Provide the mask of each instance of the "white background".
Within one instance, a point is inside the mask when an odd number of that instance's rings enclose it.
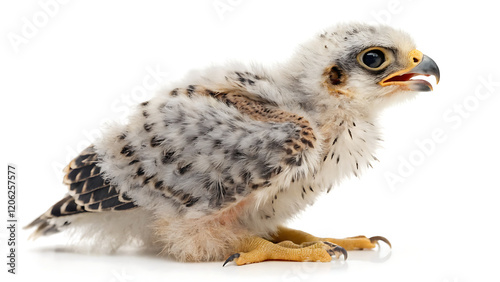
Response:
[[[222,268],[220,263],[179,263],[168,259],[135,252],[123,252],[113,255],[90,255],[75,253],[65,247],[65,235],[28,241],[29,230],[18,230],[18,275],[7,275],[7,228],[1,227],[0,270],[4,281],[50,280],[55,281],[175,281],[182,279],[197,279],[205,281],[252,281],[256,279],[278,281],[431,281],[441,282],[499,281],[498,267],[500,262],[499,199],[499,169],[500,75],[499,70],[498,8],[488,1],[459,2],[455,1],[249,1],[241,0],[173,1],[74,1],[43,8],[49,0],[35,1],[3,1],[0,5],[0,90],[2,102],[1,121],[1,166],[11,162],[19,166],[18,219],[21,226],[26,225],[64,195],[61,168],[95,137],[104,122],[125,118],[129,107],[149,98],[153,92],[143,90],[155,88],[181,77],[189,70],[232,59],[270,64],[287,59],[297,45],[329,26],[344,21],[383,22],[405,30],[413,36],[420,50],[434,59],[441,68],[441,82],[433,92],[420,94],[412,101],[387,110],[381,118],[385,142],[378,155],[380,162],[359,179],[348,179],[288,225],[320,236],[341,237],[363,234],[387,236],[394,245],[390,253],[385,245],[380,251],[350,252],[349,260],[325,263],[268,262],[240,267],[233,265]],[[6,225],[6,192],[1,192],[0,210]]]

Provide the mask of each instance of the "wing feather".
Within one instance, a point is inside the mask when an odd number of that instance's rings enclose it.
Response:
[[[46,235],[58,232],[62,226],[51,220],[55,218],[87,212],[96,212],[131,209],[136,207],[132,199],[121,193],[104,178],[99,165],[98,156],[93,146],[90,146],[82,151],[81,154],[71,161],[69,165],[64,170],[65,174],[63,182],[68,185],[69,190],[67,195],[55,204],[39,217],[29,224],[26,228],[37,227],[37,230],[33,233],[34,237],[42,235]]]
[[[283,174],[300,176],[300,173],[310,169],[311,159],[318,157],[316,137],[310,124],[303,116],[283,110],[273,103],[255,98],[255,95],[239,90],[208,89],[197,85],[189,85],[185,89],[177,88],[170,93],[140,105],[137,114],[129,125],[113,132],[116,136],[108,136],[103,143],[96,144],[97,151],[101,153],[103,168],[112,178],[121,183],[127,183],[120,190],[129,191],[139,205],[164,207],[175,216],[175,212],[182,214],[193,212],[206,214],[216,211],[241,200],[254,191],[273,186]],[[115,167],[123,168],[116,171]]]

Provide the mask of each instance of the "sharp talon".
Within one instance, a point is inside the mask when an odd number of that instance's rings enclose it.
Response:
[[[386,237],[378,236],[372,236],[374,237],[370,237],[369,239],[371,243],[375,243],[380,246],[378,242],[381,241],[385,242],[390,248],[392,248],[391,244],[388,239],[384,238]]]
[[[333,250],[339,252],[339,251],[343,254],[344,258],[344,260],[347,260],[348,255],[346,250],[342,247],[340,246],[338,246]],[[340,253],[337,257],[338,258],[340,257]]]
[[[236,253],[232,255],[224,262],[223,267],[229,262],[233,261],[235,259],[240,257],[240,254],[238,253]]]
[[[324,241],[323,243],[333,248],[334,249],[327,250],[327,251],[331,256],[334,255],[335,255],[337,259],[340,258],[341,253],[344,257],[344,260],[346,260],[348,255],[346,250],[342,247],[327,241]]]

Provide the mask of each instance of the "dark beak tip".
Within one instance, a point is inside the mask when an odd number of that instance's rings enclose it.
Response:
[[[421,68],[424,74],[433,75],[436,79],[436,84],[438,84],[440,80],[440,71],[438,66],[433,59],[426,55],[424,55],[422,60],[421,63],[415,68],[419,68],[420,65],[422,65]]]
[[[419,64],[412,69],[411,72],[414,73],[423,75],[428,76],[434,76],[436,80],[436,84],[438,84],[440,80],[440,72],[439,68],[433,59],[426,55],[423,55],[423,57]],[[421,85],[417,91],[421,91],[423,92],[428,91],[432,91],[432,89],[425,85]]]

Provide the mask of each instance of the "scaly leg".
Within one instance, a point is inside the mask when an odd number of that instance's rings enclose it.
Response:
[[[272,241],[277,242],[287,241],[291,241],[295,244],[302,245],[309,242],[316,242],[320,241],[325,242],[329,242],[342,247],[346,250],[367,249],[371,249],[375,247],[378,241],[382,241],[386,243],[391,246],[390,242],[385,238],[381,236],[376,236],[368,238],[364,236],[349,237],[344,239],[324,238],[320,238],[299,230],[296,230],[284,227],[280,227],[277,233],[274,237]]]
[[[259,237],[249,237],[251,238],[244,239],[237,248],[240,252],[232,255],[225,261],[223,266],[234,260],[237,265],[241,265],[269,260],[305,261],[316,261],[327,262],[332,260],[331,256],[334,255],[338,258],[342,253],[346,258],[347,252],[341,247],[329,242],[311,242],[304,246],[295,244],[290,241],[286,241],[276,244]]]

